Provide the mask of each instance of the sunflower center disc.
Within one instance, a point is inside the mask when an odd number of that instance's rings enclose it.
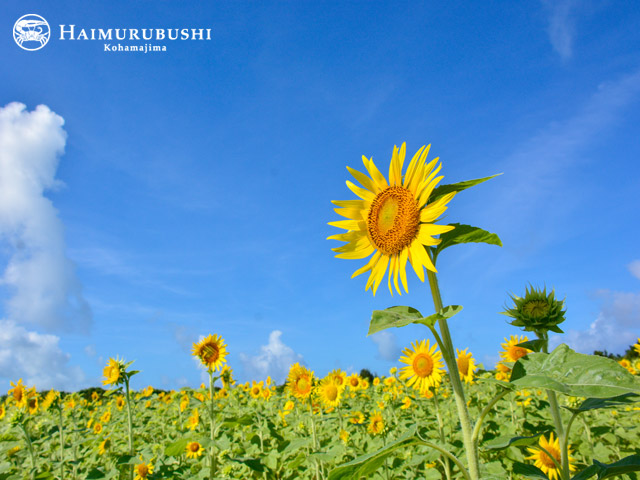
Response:
[[[431,357],[423,354],[418,354],[413,362],[413,368],[417,376],[422,377],[427,377],[432,373],[433,369],[433,361]]]
[[[528,354],[527,350],[521,347],[514,346],[510,348],[509,353],[511,357],[512,361],[516,361],[522,357],[523,357]]]
[[[549,310],[549,306],[547,302],[540,300],[533,300],[524,305],[523,310],[532,317],[539,318],[543,317],[547,314]]]
[[[310,385],[307,379],[303,378],[300,378],[297,383],[298,389],[300,393],[307,393],[310,389]]]
[[[459,358],[457,361],[457,365],[459,370],[462,374],[466,376],[468,374],[469,366],[469,362],[467,358]]]
[[[404,248],[409,246],[418,234],[420,222],[420,212],[417,201],[408,189],[398,186],[394,186],[386,189],[378,194],[374,199],[369,210],[367,220],[367,231],[371,240],[378,250],[387,255],[397,254]]]
[[[203,357],[206,363],[210,364],[214,363],[218,360],[219,354],[219,350],[216,345],[206,345],[203,350]]]
[[[326,389],[326,391],[325,391],[327,399],[331,401],[335,401],[337,397],[338,393],[338,388],[334,385],[329,385]]]

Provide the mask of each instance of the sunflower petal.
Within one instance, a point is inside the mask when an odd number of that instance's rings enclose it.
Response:
[[[364,165],[372,179],[378,186],[381,190],[386,188],[389,186],[384,176],[378,169],[375,165],[372,159],[367,159],[364,155],[362,158]]]
[[[381,255],[381,251],[376,251],[367,264],[362,267],[354,272],[350,278],[354,278],[359,275],[363,273],[372,269],[376,264]]]
[[[416,153],[412,158],[407,168],[403,181],[403,187],[408,188],[413,178],[415,173],[420,165],[420,160],[422,157],[423,150],[426,148],[426,152],[428,152],[430,145],[427,148],[423,145]]]
[[[369,190],[358,187],[350,181],[346,181],[347,187],[356,195],[366,201],[372,202],[375,197],[375,194]]]
[[[376,194],[380,191],[377,185],[371,178],[359,171],[347,166],[348,170],[357,181],[366,189]]]
[[[400,253],[399,263],[400,275],[402,284],[406,292],[408,293],[407,279],[406,272],[406,265],[408,258],[409,252],[409,248],[404,248]]]

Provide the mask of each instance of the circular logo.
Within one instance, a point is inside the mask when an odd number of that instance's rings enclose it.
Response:
[[[34,14],[28,14],[19,18],[14,25],[13,32],[14,39],[18,46],[25,50],[30,51],[38,50],[45,46],[49,40],[50,36],[50,27],[46,20],[41,16]]]

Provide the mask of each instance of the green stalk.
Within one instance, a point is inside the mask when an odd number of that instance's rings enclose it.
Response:
[[[128,429],[128,434],[129,454],[133,456],[134,453],[133,431],[132,420],[131,405],[129,383],[129,377],[125,374],[125,383],[126,403],[127,407]],[[133,478],[133,465],[130,465],[129,472],[130,470],[130,478]]]
[[[32,443],[28,434],[26,430],[26,426],[24,424],[20,424],[19,426],[23,433],[27,443],[29,450],[32,463],[32,479],[35,479],[36,471],[36,462],[35,455]]]
[[[316,430],[315,421],[313,412],[313,408],[312,403],[310,398],[309,403],[310,418],[312,429],[312,433],[314,453],[318,450]],[[321,479],[319,469],[320,468],[318,459],[314,457],[314,460],[316,472],[316,478],[317,480]]]
[[[60,476],[61,480],[64,480],[64,446],[63,425],[62,408],[58,405],[59,419],[59,425],[60,447]]]
[[[562,478],[568,480],[570,476],[568,457],[566,436],[557,399],[556,392],[551,390],[546,390],[549,401],[551,414],[554,424],[560,447],[561,459],[561,466]],[[544,353],[548,354],[548,333],[543,331],[536,331],[537,336],[543,342],[542,349]]]
[[[463,438],[471,480],[479,480],[479,462],[477,450],[477,446],[472,437],[472,425],[467,407],[463,388],[455,358],[455,351],[446,320],[445,318],[438,320],[438,324],[442,338],[439,342],[448,371],[454,393],[455,401],[460,421]],[[442,310],[443,306],[438,282],[435,273],[427,269],[428,277],[436,313]],[[431,253],[427,250],[430,257]]]
[[[512,391],[508,389],[504,389],[501,393],[497,394],[485,407],[481,413],[474,427],[472,435],[473,442],[477,445],[480,432],[481,432],[481,427],[484,420],[487,415],[498,401],[511,392]]]
[[[440,411],[438,399],[436,394],[434,393],[433,397],[432,397],[435,405],[437,422],[438,422],[438,428],[441,442],[444,445],[446,441],[445,436],[443,424]],[[446,458],[443,463],[447,480],[451,480],[451,474],[449,462]]]
[[[214,418],[214,408],[213,385],[214,382],[213,377],[213,371],[209,369],[209,377],[210,411],[210,437],[211,443],[210,454],[211,458],[210,467],[210,479],[214,480],[215,473],[216,469],[215,458],[214,431],[215,431]]]

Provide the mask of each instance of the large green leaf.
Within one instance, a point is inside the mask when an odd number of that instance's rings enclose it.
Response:
[[[533,479],[538,480],[548,480],[548,478],[539,468],[532,465],[522,463],[516,461],[513,465],[513,472],[516,474],[521,475],[525,478]]]
[[[476,185],[484,182],[488,180],[496,177],[503,174],[502,173],[498,174],[487,177],[460,182],[453,184],[441,185],[434,189],[429,198],[428,203],[434,202],[443,196],[449,193],[454,192],[459,192]]]
[[[165,447],[165,453],[164,451],[165,456],[178,456],[186,452],[186,447],[190,440],[189,438],[182,438]]]
[[[608,464],[604,464],[594,459],[594,464],[590,466],[586,469],[574,476],[571,480],[585,480],[597,474],[597,480],[601,480],[633,472],[640,471],[640,455],[634,454],[635,455],[628,456],[614,463]]]
[[[452,230],[444,233],[439,236],[441,241],[433,250],[433,258],[434,262],[442,250],[454,245],[466,243],[484,243],[501,246],[503,245],[497,234],[489,232],[478,227],[455,223],[449,225],[456,227]]]
[[[582,402],[580,406],[576,408],[564,407],[573,412],[582,412],[590,410],[606,408],[616,408],[625,405],[634,404],[632,403],[640,402],[640,395],[633,393],[629,393],[609,398],[589,398]]]
[[[411,445],[422,443],[415,435],[416,429],[412,428],[399,438],[389,443],[380,450],[361,456],[349,462],[334,468],[329,475],[329,480],[337,480],[358,479],[363,477],[368,478],[381,466],[389,455],[394,451],[398,449],[413,446]]]
[[[455,305],[445,307],[437,313],[435,313],[427,317],[423,317],[421,313],[416,309],[406,306],[396,306],[383,310],[379,310],[373,311],[368,334],[370,335],[391,327],[402,327],[412,323],[423,324],[432,327],[438,320],[450,318],[461,311],[463,307]]]
[[[483,446],[487,449],[503,449],[512,446],[526,446],[531,445],[536,443],[541,435],[548,433],[548,431],[544,431],[536,434],[532,436],[520,436],[512,437],[508,436],[496,438]]]
[[[542,388],[577,397],[607,398],[630,393],[640,393],[640,381],[614,360],[600,356],[581,354],[574,351],[564,344],[562,344],[549,354],[541,353],[531,353],[519,359],[514,365],[510,382],[521,388]]]

